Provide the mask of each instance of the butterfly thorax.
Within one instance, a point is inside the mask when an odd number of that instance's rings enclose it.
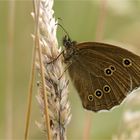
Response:
[[[71,61],[72,61],[73,57],[78,55],[78,49],[75,47],[77,43],[76,41],[71,41],[71,40],[68,36],[64,36],[63,41],[63,45],[65,48],[64,55],[63,53],[64,58],[64,62],[67,63]]]

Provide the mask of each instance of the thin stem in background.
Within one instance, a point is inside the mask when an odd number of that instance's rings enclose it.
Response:
[[[104,29],[105,25],[105,21],[107,12],[107,0],[101,0],[101,2],[99,12],[99,18],[97,22],[96,33],[95,40],[97,41],[101,41],[103,37]],[[85,121],[85,124],[83,134],[83,140],[88,140],[90,135],[91,125],[92,125],[91,121],[92,123],[93,114],[89,113],[87,113]]]
[[[43,65],[42,54],[42,50],[40,45],[39,34],[40,36],[39,29],[39,22],[40,6],[40,2],[39,0],[37,5],[34,6],[38,6],[34,8],[37,8],[37,15],[35,17],[36,28],[35,29],[35,44],[36,48],[38,48],[39,63],[40,65],[41,78],[42,84],[42,93],[44,104],[44,110],[46,125],[47,135],[47,139],[50,140],[51,140],[50,124],[50,120],[48,110],[48,102],[46,90],[45,83],[45,75],[43,69]],[[36,1],[35,3],[35,0],[34,0],[34,4],[38,2]]]
[[[28,99],[27,110],[26,117],[25,130],[24,139],[27,140],[28,139],[29,131],[30,122],[31,114],[32,102],[33,88],[35,73],[35,67],[36,53],[36,45],[34,45],[32,58],[33,58],[32,62],[30,78],[29,88],[28,95]]]
[[[99,18],[97,22],[96,32],[95,39],[96,41],[100,41],[104,38],[103,37],[105,26],[106,19],[107,13],[107,0],[101,0],[100,9],[99,10],[100,14],[99,12]]]
[[[6,113],[5,117],[6,115],[5,134],[5,139],[10,140],[12,140],[13,134],[13,101],[12,97],[13,95],[13,57],[14,41],[14,22],[15,6],[15,1],[13,0],[14,1],[9,0],[8,11],[9,9],[8,14],[8,40],[7,57],[7,63],[6,61],[7,66],[6,81],[6,96],[5,107]]]
[[[27,140],[28,139],[29,131],[30,122],[31,114],[32,102],[33,88],[34,81],[35,71],[35,65],[36,51],[35,52],[36,48],[34,46],[33,53],[33,57],[31,71],[30,81],[29,85],[28,98],[27,110],[26,117],[25,130],[24,139]]]
[[[33,89],[34,80],[35,74],[35,67],[36,53],[36,48],[37,50],[36,45],[34,45],[32,59],[33,57],[32,63],[31,70],[29,87],[28,96],[27,111],[26,116],[25,131],[24,136],[24,140],[27,140],[29,136],[28,137],[29,133],[29,129],[30,123],[31,113],[32,103]],[[33,0],[33,8],[35,13],[36,13],[35,10],[35,5]]]
[[[31,70],[29,87],[28,96],[27,110],[26,115],[25,131],[24,136],[24,140],[27,140],[29,136],[29,131],[30,123],[31,113],[32,103],[33,89],[34,80],[35,74],[35,70],[36,56],[36,49],[37,51],[36,45],[34,45],[32,59],[33,57],[32,63]],[[34,0],[33,1],[33,5],[34,13],[36,13],[35,9],[35,5]]]

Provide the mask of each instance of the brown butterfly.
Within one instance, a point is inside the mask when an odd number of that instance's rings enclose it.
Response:
[[[91,110],[96,112],[102,110],[108,110],[115,106],[120,104],[126,96],[136,88],[140,87],[140,57],[125,49],[113,45],[96,42],[88,42],[78,43],[70,39],[67,34],[63,39],[63,43],[65,50],[63,53],[65,63],[69,65],[68,70],[71,78],[81,98],[83,107],[87,109],[87,110]]]

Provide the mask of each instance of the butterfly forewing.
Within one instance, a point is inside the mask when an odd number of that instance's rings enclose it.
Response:
[[[133,87],[132,89],[136,88],[140,86],[140,56],[138,56],[131,52],[127,50],[113,45],[101,43],[95,42],[87,42],[85,43],[81,43],[76,46],[82,50],[82,49],[84,50],[90,48],[90,49],[105,55],[106,56],[107,56],[111,59],[115,61],[119,64],[124,68],[125,68],[130,75],[132,79],[133,83],[132,87]],[[131,65],[129,66],[128,67],[123,65],[123,60],[126,60],[124,59],[129,59],[131,61]]]
[[[112,45],[100,43],[91,42],[87,42],[85,43],[81,43],[74,46],[77,50],[77,54],[72,54],[71,59],[72,63],[68,70],[69,70],[69,74],[79,94],[82,101],[83,107],[89,110],[97,111],[106,109],[107,111],[116,105],[120,104],[130,91],[131,91],[140,86],[140,57],[124,49]]]

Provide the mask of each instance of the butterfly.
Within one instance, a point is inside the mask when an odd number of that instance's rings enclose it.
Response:
[[[80,97],[82,104],[85,109],[97,112],[101,110],[109,110],[113,107],[120,104],[125,99],[127,95],[140,86],[140,56],[137,55],[127,50],[114,45],[97,42],[87,42],[79,43],[72,41],[68,35],[65,35],[63,39],[63,46],[66,48],[63,54],[64,58],[64,61],[68,66],[69,64],[68,71],[71,79]]]

